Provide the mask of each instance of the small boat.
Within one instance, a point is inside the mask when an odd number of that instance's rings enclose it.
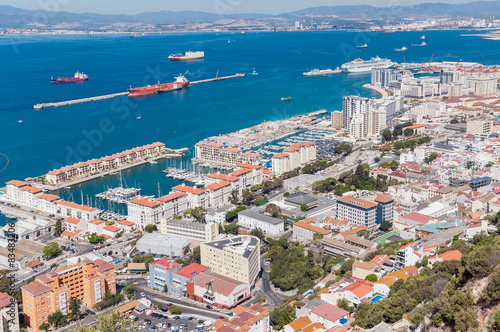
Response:
[[[428,45],[426,44],[424,40],[421,44],[413,44],[410,46],[415,47],[424,47]]]
[[[402,48],[398,49],[397,48],[393,50],[395,51],[393,52],[403,52],[407,50],[407,47],[403,46]]]
[[[281,100],[282,102],[285,101],[291,100],[291,96],[287,96],[289,97],[282,97]]]
[[[368,45],[367,44],[363,44],[365,45],[356,46],[357,49],[363,49],[368,47]]]
[[[6,216],[5,217],[8,219],[17,219],[15,215],[8,213],[4,215]]]
[[[426,36],[425,38],[425,35],[423,35],[419,38],[422,40],[425,40]]]
[[[138,115],[136,118],[138,120],[142,119],[141,118],[140,112],[139,110]]]
[[[23,120],[19,120],[18,123],[23,124]]]
[[[152,164],[157,164],[158,162],[154,160],[150,160],[149,163]]]
[[[303,75],[306,76],[324,76],[330,74],[339,73],[343,71],[341,69],[337,67],[335,70],[329,69],[319,70],[321,69],[314,69],[308,72],[304,72]]]
[[[146,35],[142,34],[135,32],[136,33],[131,33],[129,34],[129,38],[138,38],[143,37]]]
[[[255,67],[254,67],[252,72],[251,75],[257,75],[259,74],[255,71]]]
[[[38,110],[43,109],[43,105],[41,104],[37,104],[32,107],[36,110]]]
[[[71,189],[71,187],[69,186],[65,186],[64,189]]]

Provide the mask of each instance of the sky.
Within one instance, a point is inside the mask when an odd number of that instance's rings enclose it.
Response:
[[[64,11],[79,13],[88,12],[106,14],[133,14],[148,11],[158,11],[162,10],[179,11],[191,10],[215,13],[223,11],[226,13],[257,13],[276,14],[318,6],[364,4],[384,7],[398,5],[410,5],[425,2],[463,3],[473,1],[461,0],[353,0],[349,1],[343,0],[147,0],[143,1],[133,0],[0,0],[0,5],[8,5],[20,8],[39,10]]]

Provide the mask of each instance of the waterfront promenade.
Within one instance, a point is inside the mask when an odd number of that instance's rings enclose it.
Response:
[[[361,87],[368,89],[378,92],[380,95],[381,93],[381,98],[386,98],[388,97],[388,93],[383,89],[372,85],[370,84],[365,84]]]

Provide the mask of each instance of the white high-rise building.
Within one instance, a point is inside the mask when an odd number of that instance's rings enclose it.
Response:
[[[386,119],[387,115],[385,106],[381,108],[381,106],[386,104],[382,101],[378,100],[378,101],[356,96],[346,96],[343,100],[343,111],[342,116],[344,129],[348,131],[351,137],[358,138],[376,137],[380,135],[380,131],[386,126]]]

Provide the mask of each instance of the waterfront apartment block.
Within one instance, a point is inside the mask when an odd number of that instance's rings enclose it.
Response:
[[[102,300],[106,293],[116,293],[115,272],[113,265],[100,259],[94,261],[84,260],[77,264],[55,271],[51,271],[36,277],[35,281],[21,287],[23,302],[24,320],[25,324],[35,331],[39,332],[39,327],[42,323],[47,322],[47,317],[52,313],[59,310],[64,314],[68,313],[69,302],[72,297],[81,300],[84,305],[91,309],[94,305]]]
[[[86,177],[123,166],[132,163],[160,156],[165,149],[165,144],[158,142],[131,149],[98,159],[94,159],[84,162],[79,162],[74,164],[50,171],[45,175],[45,179],[48,184],[59,184],[68,181]]]
[[[6,293],[0,293],[0,332],[17,332],[20,330],[19,325],[18,304],[17,301]]]
[[[201,264],[207,266],[214,272],[250,285],[254,284],[257,279],[260,269],[260,241],[257,237],[251,236],[237,236],[203,243],[200,245],[201,253]]]
[[[312,142],[306,142],[300,143],[293,144],[287,148],[284,149],[283,153],[275,154],[272,158],[272,170],[274,174],[278,175],[292,170],[311,161],[316,159],[316,145]]]
[[[347,220],[358,225],[365,225],[372,230],[376,228],[384,220],[392,222],[393,218],[394,200],[389,197],[378,194],[374,200],[370,200],[349,196],[342,197],[337,199],[337,213],[336,218],[340,220]]]
[[[146,225],[158,223],[160,220],[161,214],[163,210],[162,207],[162,203],[156,201],[148,200],[140,198],[137,198],[132,200],[127,203],[128,213],[127,218],[131,221],[137,224],[142,230]]]
[[[182,237],[187,238],[191,240],[202,241],[211,241],[215,239],[219,234],[219,225],[216,223],[210,223],[198,222],[190,220],[183,220],[169,219],[171,220],[162,219],[162,220],[159,226],[160,231],[164,234]]]
[[[206,163],[212,163],[226,165],[236,165],[240,163],[244,163],[257,164],[261,154],[254,152],[244,152],[239,146],[228,146],[225,144],[212,141],[200,141],[195,146],[195,156],[196,160]]]
[[[204,189],[195,187],[187,186],[183,183],[172,188],[171,188],[173,193],[183,193],[187,195],[187,209],[191,208],[200,207],[207,208],[209,204],[209,200],[207,192]]]
[[[230,195],[232,190],[231,183],[226,181],[216,182],[205,186],[205,190],[208,196],[208,200],[209,202],[208,207],[219,207],[224,205],[228,203],[228,199]]]

